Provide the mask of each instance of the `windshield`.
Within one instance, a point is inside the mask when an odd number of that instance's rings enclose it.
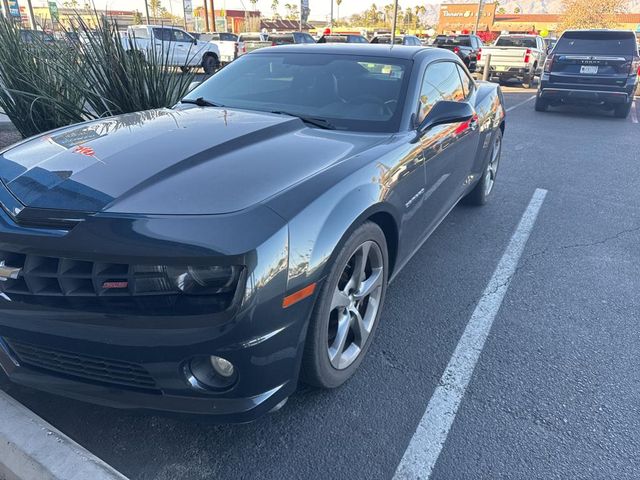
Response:
[[[632,55],[636,54],[637,50],[636,42],[634,36],[631,32],[567,32],[558,40],[553,53],[562,54],[618,55]]]
[[[500,47],[513,47],[532,48],[536,48],[537,46],[535,37],[500,37],[496,42],[495,46]]]
[[[435,39],[434,44],[437,45],[446,45],[467,46],[471,46],[470,37],[442,37],[440,36]]]
[[[411,61],[403,59],[331,54],[271,53],[255,53],[243,56],[216,74],[189,94],[186,98],[195,101],[198,97],[224,107],[271,112],[283,112],[328,121],[339,130],[385,132],[394,132],[398,130],[411,66]]]

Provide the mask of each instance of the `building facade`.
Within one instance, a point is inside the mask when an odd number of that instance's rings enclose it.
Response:
[[[497,14],[496,3],[484,5],[479,24],[478,31],[480,35],[489,38],[493,38],[502,32],[519,33],[545,33],[553,37],[563,33],[559,30],[563,20],[562,14]],[[440,7],[439,22],[436,30],[438,34],[459,33],[467,33],[474,30],[477,19],[478,4],[445,4]],[[619,14],[616,19],[620,29],[633,30],[640,36],[640,13]]]

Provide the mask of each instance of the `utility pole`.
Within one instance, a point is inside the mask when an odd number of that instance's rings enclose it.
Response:
[[[150,18],[149,9],[148,0],[145,0],[146,18],[146,24],[149,25],[150,23]]]
[[[396,31],[397,26],[398,8],[398,0],[395,0],[394,10],[394,14],[392,30],[391,39],[391,46],[395,45]]]
[[[204,6],[205,26],[205,32],[210,32],[210,22],[208,8],[208,0],[204,0]]]
[[[211,14],[211,18],[212,22],[211,29],[212,32],[217,32],[216,22],[215,11],[214,0],[209,0],[209,5]]]
[[[37,28],[36,22],[31,0],[27,0],[28,11],[29,19],[31,27],[32,30],[36,30]]]
[[[482,15],[483,11],[483,0],[477,0],[479,1],[478,6],[478,10],[476,20],[475,27],[473,31],[473,34],[477,34],[478,29],[479,27],[480,19]]]

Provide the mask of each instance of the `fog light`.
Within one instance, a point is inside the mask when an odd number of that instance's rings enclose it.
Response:
[[[235,369],[232,363],[225,359],[221,357],[211,356],[210,360],[212,366],[217,373],[222,376],[228,378],[233,376],[235,372]]]
[[[231,362],[221,357],[215,356],[202,356],[191,359],[185,369],[185,374],[190,385],[194,388],[201,390],[220,390],[229,388],[236,382],[238,374],[235,367]]]

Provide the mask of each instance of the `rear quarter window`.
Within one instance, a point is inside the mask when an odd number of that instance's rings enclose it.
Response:
[[[559,54],[578,54],[601,55],[637,55],[637,48],[635,36],[630,32],[566,32],[558,41],[554,49],[554,53]]]

